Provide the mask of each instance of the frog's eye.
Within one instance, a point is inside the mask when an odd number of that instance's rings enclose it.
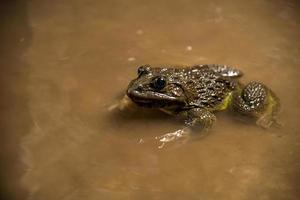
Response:
[[[155,89],[159,90],[163,89],[166,85],[166,79],[164,77],[160,76],[156,77],[155,77],[152,82],[151,84],[151,88],[152,87]]]
[[[150,66],[148,65],[142,65],[144,66],[140,66],[138,69],[138,71],[137,71],[139,76],[143,75],[141,74],[146,74],[150,72]]]

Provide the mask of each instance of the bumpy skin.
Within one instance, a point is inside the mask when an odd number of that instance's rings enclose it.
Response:
[[[267,128],[274,124],[275,125],[279,125],[276,118],[280,108],[279,100],[273,92],[261,83],[252,81],[245,86],[236,90],[233,94],[232,104],[232,108],[236,111],[245,115],[250,116],[256,119],[256,124],[264,128]]]
[[[186,116],[186,127],[194,127],[198,125],[205,128],[211,127],[216,118],[213,112],[217,111],[224,110],[230,107],[239,113],[255,118],[260,126],[265,127],[269,127],[276,122],[276,116],[279,109],[279,100],[271,90],[261,83],[255,82],[251,82],[245,86],[237,81],[242,75],[241,71],[224,65],[198,65],[190,67],[156,67],[154,68],[149,65],[145,65],[138,68],[138,77],[130,82],[127,90],[127,94],[133,102],[143,107],[158,108],[172,114],[181,114]]]

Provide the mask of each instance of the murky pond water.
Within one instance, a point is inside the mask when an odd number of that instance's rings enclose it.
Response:
[[[4,138],[1,142],[2,178],[2,193],[11,199],[21,199],[25,197],[33,200],[68,199],[213,199],[253,200],[282,199],[296,200],[300,198],[300,140],[299,131],[300,105],[299,86],[300,68],[300,34],[299,1],[287,1],[219,1],[215,0],[189,1],[115,1],[79,0],[69,1],[65,0],[45,1],[32,0],[6,3],[1,6],[3,34],[1,38],[1,125]],[[216,63],[234,65],[244,72],[243,83],[253,80],[263,81],[281,98],[282,110],[280,117],[284,125],[281,129],[264,130],[254,125],[243,123],[225,114],[217,114],[218,121],[207,136],[184,144],[168,146],[158,150],[155,136],[176,130],[182,123],[168,115],[142,109],[127,113],[109,109],[123,96],[129,81],[136,76],[136,66],[146,63],[153,64],[193,64]]]

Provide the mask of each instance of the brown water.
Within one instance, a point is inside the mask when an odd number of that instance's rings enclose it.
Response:
[[[184,0],[168,1],[102,1],[98,0],[74,1],[61,0],[45,1],[32,0],[6,3],[1,4],[1,70],[1,135],[1,194],[8,199],[21,199],[44,200],[61,199],[65,200],[90,199],[183,199],[282,200],[298,200],[300,196],[300,139],[299,132],[300,104],[299,87],[300,67],[300,31],[299,2],[278,0],[230,1],[205,0],[201,1]],[[154,137],[175,130],[182,124],[168,115],[142,110],[123,112],[108,109],[120,99],[129,81],[136,76],[136,65],[145,64],[191,64],[218,63],[236,66],[244,72],[243,82],[254,80],[264,81],[280,97],[283,109],[280,117],[285,126],[278,130],[264,130],[254,125],[242,123],[224,114],[217,115],[218,121],[206,137],[179,145],[170,145],[158,150]]]

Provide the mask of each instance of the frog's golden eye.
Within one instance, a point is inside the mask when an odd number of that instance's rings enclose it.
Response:
[[[150,66],[148,65],[142,65],[144,66],[140,66],[138,69],[138,71],[137,71],[139,76],[141,76],[143,74],[148,74],[150,71]]]
[[[152,87],[155,89],[159,90],[163,89],[166,85],[167,82],[166,81],[165,77],[159,76],[157,77],[155,77],[152,82],[151,84],[151,88]]]

